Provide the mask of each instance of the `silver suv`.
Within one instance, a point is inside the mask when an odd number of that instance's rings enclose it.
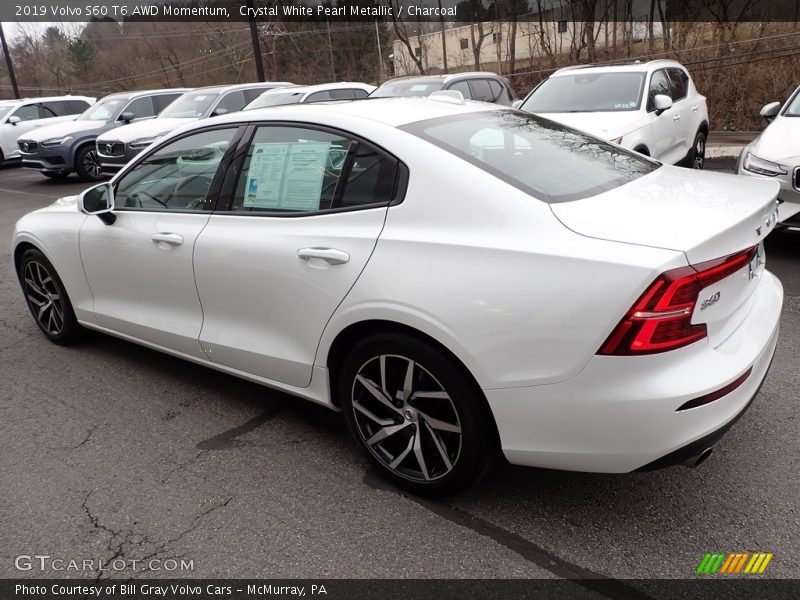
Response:
[[[46,177],[58,179],[67,177],[74,170],[81,180],[95,181],[103,177],[94,142],[98,135],[127,124],[155,118],[163,109],[186,92],[186,88],[171,89],[142,91],[112,94],[104,98],[84,112],[75,120],[37,129],[20,138],[18,144],[23,167],[38,170]]]

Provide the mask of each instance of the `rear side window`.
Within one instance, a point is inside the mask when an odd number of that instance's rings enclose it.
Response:
[[[352,89],[336,89],[334,90],[330,90],[330,93],[334,99],[352,99],[355,97]]]
[[[472,93],[472,99],[485,102],[494,102],[495,98],[490,87],[488,80],[484,79],[469,80],[469,83]]]
[[[659,165],[634,153],[573,130],[554,122],[524,113],[502,110],[465,114],[428,120],[404,126],[405,130],[434,144],[527,193],[548,203],[563,202],[585,198],[623,185],[657,169]]]
[[[84,112],[90,105],[88,102],[80,100],[69,100],[65,102],[68,114],[80,114]]]
[[[61,101],[46,101],[41,104],[42,110],[42,118],[47,118],[65,116],[69,115],[65,103]]]
[[[243,90],[245,97],[246,101],[248,104],[257,98],[263,93],[268,90],[261,88],[251,88]]]
[[[365,98],[369,96],[368,92],[365,90],[358,88],[350,90],[355,98]]]
[[[310,94],[304,101],[306,103],[310,103],[330,100],[332,99],[331,92],[327,91],[321,91],[314,93]]]
[[[301,127],[265,126],[258,129],[251,143],[236,188],[232,208],[236,212],[268,213],[277,216],[370,206],[392,200],[398,166],[397,161],[367,144],[340,134]]]
[[[130,112],[134,114],[134,119],[139,119],[149,117],[154,117],[156,113],[155,113],[151,97],[142,97],[132,101],[124,110],[123,112]]]
[[[171,103],[182,95],[181,93],[176,93],[174,94],[163,94],[152,96],[152,102],[154,107],[154,111],[156,115],[165,109]]]

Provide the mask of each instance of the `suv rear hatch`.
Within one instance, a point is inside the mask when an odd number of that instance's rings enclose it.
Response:
[[[650,174],[610,191],[585,199],[549,205],[555,216],[569,229],[584,236],[636,245],[664,248],[682,252],[698,273],[697,296],[689,306],[692,312],[691,324],[705,324],[710,342],[715,347],[722,343],[738,326],[750,310],[748,300],[757,286],[764,269],[763,239],[774,228],[777,217],[777,197],[779,186],[777,182],[664,166]]]

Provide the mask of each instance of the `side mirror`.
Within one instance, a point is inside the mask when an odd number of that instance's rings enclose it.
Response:
[[[781,102],[773,102],[766,105],[761,109],[760,114],[766,121],[767,123],[771,123],[778,114],[780,110],[781,106]]]
[[[514,109],[520,109],[523,103],[523,100],[515,100],[514,102],[513,100],[512,107]]]
[[[123,112],[120,116],[120,120],[121,120],[126,123],[130,122],[136,118],[134,113],[129,111],[125,111],[127,112]]]
[[[87,189],[78,196],[78,209],[85,214],[98,216],[106,225],[110,225],[114,223],[117,216],[113,213],[114,207],[113,189],[111,183],[106,182]]]
[[[214,109],[213,113],[212,111],[212,116],[220,116],[224,115],[228,113],[228,110],[224,108],[219,107],[219,108]]]
[[[669,109],[673,106],[673,102],[670,96],[662,94],[657,94],[654,98],[654,106],[656,110],[656,114],[659,115]]]
[[[16,126],[20,121],[21,123],[21,118],[15,115],[10,117],[9,116],[8,122],[11,124]]]

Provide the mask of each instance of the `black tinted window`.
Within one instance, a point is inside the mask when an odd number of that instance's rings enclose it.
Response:
[[[156,114],[154,110],[153,103],[151,97],[141,97],[129,103],[128,106],[123,109],[123,112],[128,112],[134,114],[134,119],[138,119],[148,117],[152,117]]]
[[[304,101],[306,103],[310,103],[330,100],[332,99],[331,92],[327,91],[321,91],[309,95]]]
[[[655,109],[654,100],[656,95],[662,95],[671,96],[671,86],[665,70],[661,69],[654,72],[651,77],[648,94],[648,101],[647,110],[650,111]]]
[[[330,93],[334,99],[353,99],[354,97],[353,90],[349,89],[336,89],[334,90],[330,90]]]
[[[473,99],[475,100],[487,102],[494,102],[495,97],[492,93],[488,80],[482,79],[478,79],[474,80],[470,80],[469,85],[471,89]]]
[[[687,87],[688,77],[682,69],[672,68],[667,70],[671,81],[672,96],[673,102],[684,98],[687,96]]]
[[[263,93],[268,90],[261,88],[251,88],[249,89],[245,89],[244,92],[245,97],[248,104],[257,98]]]
[[[215,110],[224,109],[229,113],[240,111],[247,104],[243,91],[240,90],[227,93],[215,108]]]
[[[359,88],[358,88],[351,90],[355,98],[365,98],[369,95],[367,91]]]
[[[461,81],[458,81],[450,85],[447,90],[459,91],[465,99],[472,99],[472,94],[468,82],[465,80]]]
[[[43,111],[42,118],[48,118],[58,116],[66,116],[70,114],[64,101],[46,101],[41,104]]]
[[[496,110],[433,119],[407,125],[404,129],[448,151],[462,159],[529,194],[546,202],[562,202],[584,198],[610,190],[642,176],[658,168],[658,164],[631,152],[598,139],[580,133],[558,123],[535,116],[507,110]]]
[[[340,201],[333,208],[340,207],[345,208],[380,202],[386,202],[392,200],[397,170],[397,161],[388,157],[381,152],[361,142],[356,149]]]
[[[67,109],[68,114],[81,114],[90,106],[88,102],[80,100],[69,100],[65,102]]]
[[[158,114],[166,108],[171,103],[182,95],[181,93],[176,93],[172,94],[163,94],[157,95],[152,97],[152,100],[154,108],[154,112]]]

